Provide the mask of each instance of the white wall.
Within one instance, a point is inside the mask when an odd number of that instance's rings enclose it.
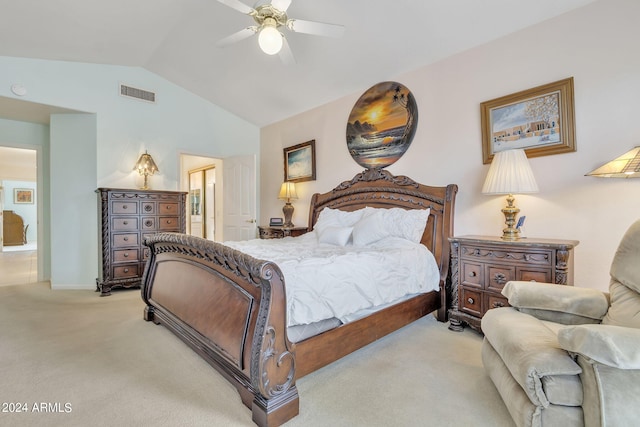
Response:
[[[150,178],[151,189],[178,190],[180,181],[180,153],[220,158],[250,154],[259,155],[259,128],[142,68],[6,57],[0,57],[0,96],[17,98],[10,90],[11,84],[18,83],[28,90],[22,100],[67,108],[94,115],[93,134],[78,137],[63,117],[51,122],[50,131],[53,139],[45,142],[46,150],[51,145],[51,176],[45,175],[45,183],[51,180],[51,209],[44,211],[44,221],[48,230],[57,230],[48,244],[53,252],[72,245],[68,258],[59,259],[58,271],[51,273],[52,288],[95,288],[98,254],[96,201],[94,191],[97,187],[136,188],[139,178],[131,169],[142,151],[148,150],[158,165],[160,173]],[[119,96],[119,83],[157,92],[157,104],[152,104]],[[14,135],[4,135],[0,125],[0,142],[11,146]],[[65,200],[79,203],[72,215],[64,204]],[[79,129],[87,130],[87,124],[77,117]],[[64,142],[65,135],[74,137]],[[53,134],[61,137],[54,141]]]
[[[640,217],[640,181],[584,177],[586,172],[640,144],[640,131],[636,123],[640,108],[640,57],[638,53],[640,3],[636,0],[600,0],[590,5],[431,65],[388,79],[401,82],[411,90],[417,100],[419,113],[418,129],[412,144],[403,158],[388,168],[394,174],[407,175],[420,182],[432,185],[459,184],[454,231],[457,235],[470,234],[500,235],[505,220],[500,210],[504,203],[504,197],[484,196],[479,192],[489,167],[481,162],[480,102],[574,76],[577,152],[529,159],[541,191],[537,194],[517,197],[516,203],[527,217],[526,232],[529,237],[580,239],[575,258],[575,282],[577,286],[608,289],[609,267],[618,242],[630,224]],[[261,223],[266,224],[270,216],[281,216],[282,202],[276,198],[283,176],[283,148],[312,139],[316,139],[317,180],[296,185],[301,200],[295,201],[294,224],[307,224],[309,199],[314,192],[326,192],[361,170],[346,150],[345,129],[349,112],[361,94],[376,82],[363,82],[362,91],[261,129]]]

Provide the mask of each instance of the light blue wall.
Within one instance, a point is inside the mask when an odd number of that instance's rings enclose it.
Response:
[[[58,261],[63,264],[51,273],[52,288],[94,288],[97,271],[97,223],[95,187],[135,188],[139,181],[132,168],[139,155],[146,150],[151,153],[161,172],[151,178],[151,188],[176,191],[179,187],[179,154],[183,153],[220,158],[249,154],[260,155],[259,128],[156,75],[138,67],[131,67],[38,60],[23,58],[0,57],[0,96],[17,98],[10,90],[11,85],[17,83],[27,88],[27,94],[19,99],[91,113],[87,115],[56,115],[50,124],[51,141],[44,144],[51,152],[51,174],[45,176],[45,186],[51,181],[50,197],[52,206],[44,214],[45,222],[50,221],[52,254],[65,247],[74,246],[70,257]],[[158,102],[152,104],[119,96],[119,83],[155,92]],[[70,218],[64,200],[78,202],[78,208]],[[80,226],[90,228],[65,236],[60,232]],[[0,145],[12,139],[12,135],[4,135],[0,126]],[[73,130],[74,120],[78,120],[76,131],[86,132],[83,136]]]

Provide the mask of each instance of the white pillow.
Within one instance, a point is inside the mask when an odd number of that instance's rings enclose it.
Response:
[[[318,241],[321,243],[326,243],[334,245],[342,246],[346,246],[349,241],[351,237],[353,228],[351,227],[346,227],[328,226],[323,228],[322,232],[318,232]]]
[[[338,210],[339,209],[324,208],[320,213],[313,229],[318,233],[318,237],[326,227],[351,227],[363,217],[364,209],[350,212]]]
[[[354,226],[353,237],[353,241],[354,245],[363,245],[370,244],[389,236],[404,238],[415,243],[420,243],[430,211],[430,209],[423,209],[407,210],[400,208],[366,208],[363,218]]]

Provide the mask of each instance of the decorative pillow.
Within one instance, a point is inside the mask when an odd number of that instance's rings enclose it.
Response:
[[[420,243],[430,213],[430,209],[425,209],[407,210],[400,208],[376,208],[366,207],[363,218],[354,225],[354,236],[353,240],[355,245],[363,245],[370,244],[389,236],[404,238],[415,243]]]
[[[318,241],[321,243],[326,243],[334,245],[342,246],[346,246],[350,239],[353,231],[353,227],[346,227],[328,226],[323,228],[321,232],[318,233]]]

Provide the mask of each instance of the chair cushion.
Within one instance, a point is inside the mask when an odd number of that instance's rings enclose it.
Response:
[[[582,387],[578,377],[582,369],[577,365],[567,351],[560,348],[556,334],[535,317],[522,313],[511,307],[491,309],[483,316],[481,326],[486,338],[499,355],[515,380],[522,388],[534,405],[546,407],[554,403],[571,406],[582,405]]]
[[[604,293],[596,289],[580,288],[569,286],[523,281],[509,281],[503,289],[502,294],[506,296],[510,305],[541,319],[567,324],[599,323],[609,308],[609,302]]]

